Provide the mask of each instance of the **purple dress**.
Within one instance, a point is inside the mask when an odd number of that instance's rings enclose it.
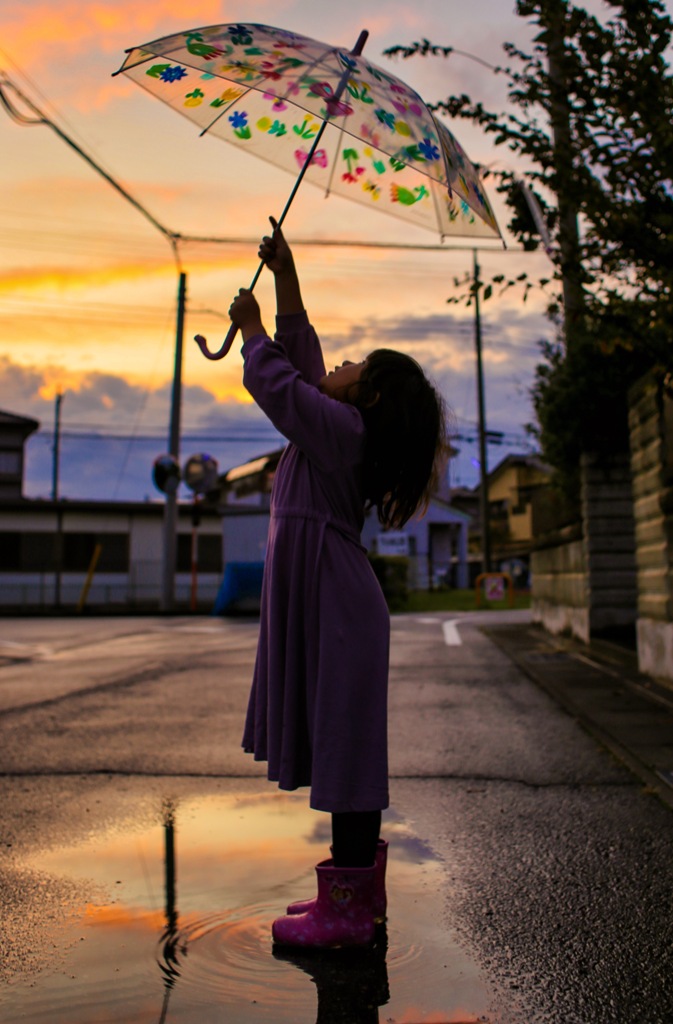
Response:
[[[387,724],[387,691],[390,622],[387,605],[359,538],[364,519],[361,477],[365,430],[359,410],[322,394],[316,385],[326,371],[319,343],[305,313],[277,317],[276,342],[257,334],[243,344],[244,385],[278,430],[289,440],[275,473],[263,584],[259,641],[242,747],[258,760],[268,760],[268,777],[285,790],[311,785],[311,808],[331,812],[379,810],[388,807]]]

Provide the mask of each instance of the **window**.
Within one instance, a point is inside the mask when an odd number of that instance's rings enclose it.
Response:
[[[63,533],[63,554],[62,567],[64,571],[83,572],[88,571],[97,543],[102,546],[96,569],[97,572],[128,572],[129,564],[129,540],[127,534],[100,533]]]
[[[220,573],[222,570],[222,535],[204,534],[199,536],[198,541],[198,566],[201,571],[207,572]]]
[[[5,571],[15,571],[21,568],[21,534],[18,532],[3,532],[0,532],[0,570]]]
[[[222,569],[222,536],[218,534],[197,534],[197,569],[201,572],[221,573]],[[177,572],[191,572],[191,551],[192,537],[191,533],[180,533],[177,537],[177,547],[176,568]]]
[[[21,452],[14,450],[0,450],[0,475],[5,476],[19,476],[21,473]]]
[[[521,486],[518,490],[518,496],[516,504],[512,510],[513,514],[523,514],[532,501],[532,495],[535,488],[532,486]]]
[[[66,533],[62,534],[62,556],[60,562],[61,570],[67,572],[87,572],[96,544],[100,543],[102,547],[96,572],[129,572],[129,539],[127,534],[103,533]],[[0,571],[40,572],[55,572],[59,566],[57,532],[37,532],[0,531]]]
[[[57,534],[49,532],[20,533],[20,563],[18,567],[21,571],[32,572],[39,572],[52,571],[57,567],[56,552]]]

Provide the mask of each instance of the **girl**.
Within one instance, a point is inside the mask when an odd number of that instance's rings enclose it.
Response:
[[[428,500],[445,447],[443,403],[415,361],[401,353],[379,348],[360,363],[345,362],[327,374],[319,343],[305,313],[292,252],[272,218],[273,235],[263,238],[258,254],[275,276],[277,312],[275,341],[265,331],[255,296],[242,288],[228,312],[243,336],[244,384],[259,406],[289,442],[275,474],[263,585],[259,643],[243,740],[244,750],[268,762],[268,777],[285,790],[311,786],[310,807],[332,813],[332,858],[317,865],[318,899],[293,906],[273,924],[273,940],[282,945],[320,947],[369,944],[373,939],[375,919],[385,917],[385,844],[379,840],[381,811],[388,806],[387,703],[389,612],[360,538],[366,506],[374,506],[384,527],[400,528]]]

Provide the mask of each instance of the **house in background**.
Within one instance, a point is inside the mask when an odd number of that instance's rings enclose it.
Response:
[[[0,608],[31,610],[75,607],[82,593],[96,546],[102,545],[87,604],[108,610],[158,609],[161,598],[164,500],[137,502],[26,499],[22,493],[25,440],[40,426],[35,420],[0,412]],[[188,502],[178,503],[177,562],[175,584],[176,607],[188,608],[190,604],[192,543],[195,538],[198,570],[198,608],[210,611],[222,590],[223,575],[232,564],[261,565],[266,549],[271,488],[282,448],[230,469],[219,478],[219,499],[198,505],[198,529],[194,525],[194,506]],[[478,502],[478,492],[464,508],[450,497],[448,482],[433,496],[426,514],[409,522],[402,531],[383,531],[373,511],[366,516],[362,539],[370,553],[402,554],[410,559],[410,586],[420,589],[444,584],[459,588],[468,587],[479,555],[468,552],[468,538],[473,545],[473,505]],[[501,480],[498,466],[491,476],[501,490],[510,478],[509,471]],[[519,515],[520,497],[512,506],[512,515]],[[512,498],[501,498],[497,490],[496,503]]]
[[[25,442],[30,435],[39,429],[40,423],[33,419],[8,413],[0,410],[0,501],[22,498],[23,487]]]
[[[536,455],[518,455],[512,454],[505,457],[488,475],[488,503],[491,528],[491,544],[493,560],[499,564],[515,559],[528,561],[533,539],[533,498],[536,491],[549,485],[552,470]]]
[[[95,549],[100,544],[101,552],[87,601],[88,606],[116,610],[153,609],[159,608],[162,578],[164,500],[140,502],[117,502],[61,499],[57,501],[23,498],[24,443],[39,426],[37,421],[0,411],[0,610],[73,609],[80,599]],[[222,578],[222,513],[218,509],[200,506],[196,536],[199,608],[212,609]],[[193,530],[193,505],[181,502],[178,507],[175,591],[177,607],[189,608],[191,599],[191,561]]]
[[[372,554],[397,554],[407,556],[410,562],[410,586],[417,590],[444,583],[459,587],[469,586],[467,569],[469,515],[453,507],[441,492],[432,498],[426,515],[412,519],[401,531],[383,531],[374,511],[369,511],[362,532],[362,543]],[[274,452],[231,469],[220,478],[220,503],[227,511],[223,524],[225,560],[229,563],[263,562],[268,529],[270,494],[274,476],[283,448]]]
[[[551,469],[536,455],[510,454],[490,471],[487,478],[492,570],[511,571],[516,585],[523,586],[528,578],[531,552],[535,537],[534,506],[540,505],[538,500],[550,483]],[[451,496],[452,504],[471,516],[469,550],[471,579],[481,570],[482,535],[480,508],[480,486],[470,490],[466,488],[453,489]]]

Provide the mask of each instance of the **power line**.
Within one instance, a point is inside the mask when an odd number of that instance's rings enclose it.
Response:
[[[60,430],[61,439],[103,442],[104,441],[124,441],[144,443],[157,442],[165,442],[165,433],[154,433],[138,434],[110,432],[95,430],[75,430],[68,428]],[[183,431],[181,441],[186,441],[224,444],[285,442],[280,434],[217,434],[209,432],[204,433]],[[510,431],[492,431],[487,431],[487,443],[494,445],[503,445],[508,446],[531,442],[527,435]],[[468,429],[449,435],[450,440],[469,444],[478,442],[478,435],[476,424],[472,429]],[[41,429],[34,437],[50,441],[54,435],[54,431],[50,429]]]
[[[61,439],[67,438],[71,440],[104,441],[157,442],[166,442],[166,433],[148,434],[114,433],[95,431],[74,431],[70,429],[61,429],[60,434]],[[211,443],[228,443],[232,444],[275,441],[279,440],[279,435],[222,435],[210,433],[195,433],[182,432],[181,441],[201,441]],[[54,435],[54,430],[45,429],[35,433],[35,438],[52,439]]]
[[[72,138],[59,127],[54,120],[46,116],[16,85],[4,71],[0,70],[0,103],[13,121],[21,126],[42,125],[50,127],[61,140],[72,149],[101,176],[147,220],[159,231],[170,244],[177,264],[180,265],[175,234],[166,227],[133,196],[107,171],[95,160]],[[15,97],[19,98],[22,103],[31,111],[33,116],[28,116],[16,106]],[[14,93],[14,98],[10,98],[10,93]]]

